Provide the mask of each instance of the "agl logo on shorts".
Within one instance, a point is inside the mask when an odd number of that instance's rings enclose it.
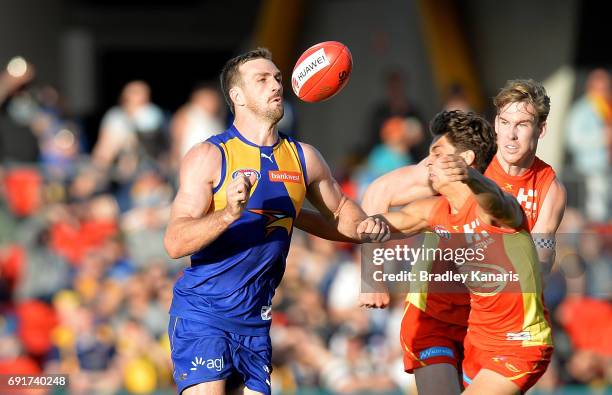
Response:
[[[191,364],[194,366],[189,369],[193,371],[197,370],[198,366],[204,366],[209,369],[215,370],[219,372],[224,368],[224,360],[222,355],[220,358],[203,359],[202,357],[195,357]]]

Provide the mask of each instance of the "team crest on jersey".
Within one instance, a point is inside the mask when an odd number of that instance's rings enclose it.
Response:
[[[444,226],[440,225],[435,225],[437,226],[434,226],[433,230],[437,235],[446,239],[449,240],[451,239],[451,234]]]
[[[260,173],[257,170],[253,169],[245,168],[241,168],[243,169],[238,169],[232,173],[232,179],[234,179],[240,174],[242,174],[248,178],[251,174],[255,175],[257,180],[259,180],[261,176],[260,177]]]

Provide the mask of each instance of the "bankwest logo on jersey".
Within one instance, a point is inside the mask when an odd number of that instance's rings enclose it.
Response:
[[[301,175],[299,172],[285,171],[278,171],[270,170],[268,174],[269,174],[269,178],[271,182],[282,182],[301,183]]]

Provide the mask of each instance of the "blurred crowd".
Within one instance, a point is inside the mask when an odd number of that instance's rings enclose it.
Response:
[[[70,394],[172,393],[174,387],[166,328],[173,284],[189,260],[170,260],[163,249],[163,234],[176,188],[179,160],[192,145],[222,131],[228,124],[223,102],[215,84],[197,84],[187,102],[171,116],[152,102],[152,93],[146,81],[129,81],[119,94],[118,103],[100,119],[97,141],[88,145],[81,125],[56,87],[31,84],[35,70],[28,64],[25,72],[0,75],[0,290],[0,373],[67,373],[70,377]],[[306,389],[328,393],[416,393],[413,377],[403,372],[399,333],[404,295],[393,295],[390,309],[367,310],[356,307],[360,284],[360,250],[351,245],[329,242],[295,230],[283,282],[277,291],[271,335],[273,344],[273,393],[294,393]],[[547,281],[546,297],[555,329],[556,357],[535,391],[548,394],[565,385],[580,385],[600,389],[612,382],[612,242],[609,179],[612,150],[612,107],[610,77],[606,70],[596,70],[589,78],[585,95],[578,100],[567,117],[567,131],[549,131],[549,138],[567,138],[573,173],[583,175],[585,199],[568,208],[558,234],[557,263]],[[395,168],[415,163],[426,155],[429,142],[426,122],[417,103],[407,97],[405,74],[394,70],[385,77],[385,97],[371,109],[366,150],[336,173],[346,193],[358,201],[371,180]],[[461,85],[452,85],[443,108],[470,109]]]

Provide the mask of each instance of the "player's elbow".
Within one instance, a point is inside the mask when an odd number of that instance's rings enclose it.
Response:
[[[170,258],[175,259],[181,258],[184,254],[182,252],[179,247],[179,243],[177,243],[176,239],[170,230],[167,230],[164,236],[164,247],[167,253]]]
[[[388,211],[389,195],[386,190],[386,184],[380,181],[374,181],[366,190],[363,196],[362,202],[361,206],[366,214],[371,215],[382,213]]]

